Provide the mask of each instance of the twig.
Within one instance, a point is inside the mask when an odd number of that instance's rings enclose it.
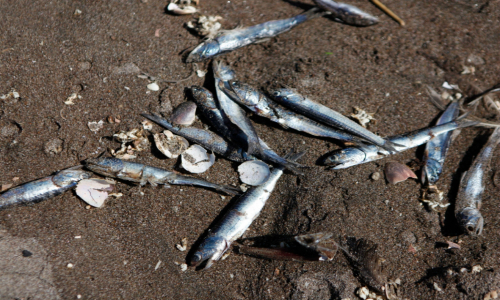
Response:
[[[371,0],[374,4],[391,17],[398,22],[401,26],[405,26],[405,22],[400,18],[393,12],[378,0]]]

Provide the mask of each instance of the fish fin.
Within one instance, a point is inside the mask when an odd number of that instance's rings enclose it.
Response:
[[[395,147],[404,147],[404,145],[399,144],[391,142],[387,140],[385,140],[385,142],[383,146],[380,147],[384,149],[387,151],[388,151],[393,154],[399,152]]]
[[[287,160],[293,162],[295,162],[301,158],[306,152],[307,151],[303,151],[295,154],[292,152],[294,152],[292,148],[284,157]]]
[[[300,16],[305,16],[307,20],[309,20],[317,17],[321,17],[327,14],[328,13],[318,7],[314,7],[299,15]]]
[[[445,106],[441,97],[442,96],[438,94],[438,92],[429,86],[426,86],[427,90],[427,94],[429,95],[429,101],[435,106],[439,109],[443,111],[446,109],[446,106]]]
[[[226,193],[226,194],[233,195],[238,195],[242,193],[241,189],[239,188],[228,185],[222,185],[220,189],[219,190]]]

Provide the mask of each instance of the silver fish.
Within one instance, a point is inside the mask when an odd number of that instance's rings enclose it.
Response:
[[[390,152],[397,152],[396,148],[396,144],[371,132],[357,123],[337,112],[327,107],[312,101],[290,89],[283,88],[275,91],[272,94],[275,99],[282,104],[314,120],[339,128],[356,135]]]
[[[47,177],[12,188],[0,195],[0,209],[13,205],[19,204],[36,203],[56,196],[65,192],[70,189],[74,188],[80,180],[87,179],[93,175],[89,172],[80,170],[81,166],[79,166],[66,169],[61,171],[52,176]]]
[[[194,49],[187,57],[186,62],[199,62],[240,48],[275,36],[288,31],[310,19],[324,15],[324,12],[318,8],[314,8],[291,18],[266,22],[264,23],[248,27],[222,31],[219,35],[212,39],[208,39]]]
[[[174,172],[146,165],[122,160],[117,158],[96,158],[94,159],[87,159],[84,163],[86,168],[96,173],[106,176],[121,179],[126,181],[137,182],[144,186],[147,182],[148,183],[154,186],[161,184],[168,186],[168,184],[179,185],[188,185],[199,186],[213,189],[224,192],[228,194],[234,195],[239,193],[239,189],[229,186],[212,183],[204,180],[177,174]]]
[[[487,143],[475,159],[469,170],[462,178],[459,190],[455,204],[455,216],[459,224],[463,231],[471,235],[481,235],[483,228],[484,220],[479,210],[480,210],[482,203],[482,196],[484,189],[484,180],[485,172],[489,166],[493,153],[500,140],[500,128],[496,128],[489,138]]]
[[[205,88],[197,86],[192,86],[191,88],[192,94],[199,107],[199,109],[218,133],[232,142],[236,144],[241,144],[245,139],[244,134],[230,123],[217,106],[212,94]],[[276,154],[264,141],[259,138],[259,142],[263,152],[262,159],[273,163],[283,165],[289,169],[293,170],[294,172],[298,172],[297,168],[304,167],[296,162],[290,162]]]
[[[402,135],[400,135],[389,138],[390,141],[398,145],[395,149],[398,153],[416,147],[425,143],[436,136],[458,128],[462,128],[476,125],[480,122],[464,119],[460,119],[440,125],[428,128],[418,130]],[[323,160],[325,165],[334,165],[333,169],[342,169],[384,158],[392,154],[386,151],[377,148],[379,147],[372,145],[356,148],[347,148],[335,151]]]
[[[214,61],[212,65],[214,73],[217,97],[219,106],[227,118],[246,135],[246,139],[247,145],[242,146],[247,148],[247,153],[252,155],[261,154],[263,153],[256,130],[251,122],[246,115],[245,111],[237,104],[233,101],[223,92],[219,88],[219,84],[226,81],[234,79],[234,71],[222,62],[218,62]]]
[[[453,131],[449,131],[432,138],[426,145],[423,161],[424,161],[424,166],[422,170],[421,177],[422,184],[426,184],[428,186],[434,186],[438,179],[442,171],[446,155],[450,145]],[[436,125],[441,125],[454,120],[458,117],[460,108],[458,102],[452,102],[442,114],[436,123]]]
[[[352,142],[361,145],[367,142],[346,132],[331,128],[298,114],[283,108],[260,92],[256,89],[247,84],[236,81],[229,81],[229,86],[225,85],[222,89],[232,99],[245,106],[257,115],[267,118],[272,121],[279,124],[285,128],[291,128],[314,136],[330,138],[338,140]]]
[[[151,120],[163,127],[193,142],[201,145],[205,148],[222,156],[229,160],[240,162],[257,159],[257,157],[248,154],[242,149],[229,143],[223,138],[217,134],[208,130],[191,127],[180,128],[173,125],[163,118],[153,115],[145,114],[141,115]],[[298,169],[302,166],[293,162],[290,162],[280,157],[271,150],[264,142],[260,141],[264,154],[258,157],[272,163],[282,165],[293,172],[299,174],[303,173]]]
[[[241,237],[259,215],[270,196],[283,172],[283,167],[279,166],[272,170],[270,177],[264,184],[250,189],[236,201],[220,220],[211,227],[208,234],[203,240],[189,260],[191,266],[199,266],[205,268],[209,268],[214,262],[219,260],[222,256],[229,248],[234,241]],[[296,156],[290,160],[295,160],[300,158]]]
[[[354,6],[345,3],[337,2],[330,0],[313,0],[317,6],[331,13],[334,18],[346,24],[358,26],[370,26],[378,23],[379,22],[378,18],[371,15]]]

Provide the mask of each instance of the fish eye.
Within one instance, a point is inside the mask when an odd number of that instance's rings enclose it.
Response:
[[[272,94],[277,97],[278,96],[280,96],[280,92],[276,91]]]
[[[201,261],[202,257],[200,254],[197,254],[193,255],[193,256],[191,260],[192,263],[199,263]]]
[[[470,224],[467,228],[467,230],[470,232],[472,232],[476,229],[471,225]]]

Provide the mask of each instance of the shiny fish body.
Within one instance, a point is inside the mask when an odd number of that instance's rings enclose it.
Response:
[[[437,181],[442,171],[445,158],[447,152],[451,143],[451,139],[453,131],[449,131],[433,138],[426,144],[426,148],[424,154],[424,165],[421,176],[422,183],[432,187]],[[436,123],[436,125],[441,125],[454,120],[459,116],[459,102],[452,102],[442,114]]]
[[[262,185],[249,189],[245,194],[240,197],[217,223],[209,229],[209,232],[190,259],[191,266],[199,266],[205,262],[204,268],[208,268],[216,261],[218,261],[234,241],[241,237],[259,215],[275,187],[278,180],[283,173],[283,167],[276,167],[272,171],[268,180]]]
[[[363,144],[363,140],[348,133],[328,127],[303,116],[283,108],[260,92],[249,85],[231,80],[229,87],[225,87],[224,92],[234,100],[245,106],[257,115],[264,117],[287,128],[291,128],[314,136],[321,137],[330,138],[343,141],[353,142],[357,144]]]
[[[175,134],[179,135],[194,143],[201,145],[202,147],[220,155],[231,161],[243,162],[253,158],[254,157],[248,155],[240,148],[235,147],[230,144],[220,136],[213,132],[207,130],[191,127],[178,127],[173,125],[165,119],[155,115],[141,114],[141,115],[150,120],[169,130]]]
[[[275,36],[290,30],[296,26],[301,24],[306,21],[313,18],[324,14],[319,8],[314,8],[291,18],[280,20],[271,21],[248,27],[222,31],[217,37],[205,41],[194,49],[187,57],[186,62],[197,62],[205,60],[240,48]]]
[[[491,135],[488,141],[476,158],[468,171],[462,178],[460,185],[459,190],[455,204],[455,215],[458,222],[463,231],[471,235],[480,235],[483,229],[484,221],[480,211],[482,203],[482,196],[484,189],[484,180],[485,172],[489,166],[493,153],[500,140],[500,128],[496,128]]]
[[[65,192],[70,189],[74,188],[80,180],[87,179],[93,175],[89,172],[78,169],[80,166],[63,170],[52,176],[47,177],[12,188],[0,195],[0,209],[13,205],[32,203],[36,203],[56,196]]]
[[[339,128],[356,135],[390,152],[397,152],[394,143],[371,132],[357,123],[337,112],[327,107],[312,101],[290,89],[284,88],[274,91],[273,96],[277,101],[286,106],[305,116],[331,126]]]
[[[234,195],[238,193],[237,189],[229,186],[225,186],[209,182],[196,178],[180,175],[174,172],[138,163],[130,162],[115,158],[96,158],[94,159],[88,159],[84,162],[86,168],[96,173],[109,177],[121,179],[126,181],[137,182],[143,185],[149,183],[154,186],[160,184],[169,185],[167,184],[180,185],[188,185],[199,186],[213,189]]]
[[[417,130],[407,134],[395,136],[388,139],[393,143],[397,144],[396,149],[397,152],[402,152],[426,143],[435,136],[460,128],[473,126],[479,123],[475,121],[461,120],[457,120],[448,123],[428,128]],[[369,145],[364,147],[354,148],[347,148],[336,151],[324,159],[324,165],[334,165],[333,169],[342,169],[384,158],[392,154],[387,151],[381,150],[376,145]]]
[[[217,132],[233,143],[240,144],[242,140],[245,140],[244,133],[233,130],[227,120],[217,106],[212,94],[206,89],[202,87],[194,86],[191,89],[194,98],[200,110]],[[295,172],[299,172],[297,168],[302,167],[301,165],[295,162],[291,162],[281,157],[271,149],[269,147],[266,143],[259,138],[259,142],[263,152],[262,159],[269,162],[285,166],[287,168]]]
[[[229,98],[226,94],[219,89],[219,85],[226,81],[234,79],[234,71],[230,69],[227,65],[222,62],[218,62],[214,61],[212,65],[213,66],[217,97],[219,105],[222,111],[229,120],[245,134],[246,141],[246,145],[242,145],[242,147],[247,147],[246,152],[251,155],[262,154],[263,151],[260,145],[256,130],[251,122],[246,115],[245,111],[236,103]]]
[[[354,6],[347,4],[330,0],[313,0],[317,6],[331,13],[334,18],[337,19],[346,24],[358,26],[370,26],[378,23],[379,19],[371,15]]]

